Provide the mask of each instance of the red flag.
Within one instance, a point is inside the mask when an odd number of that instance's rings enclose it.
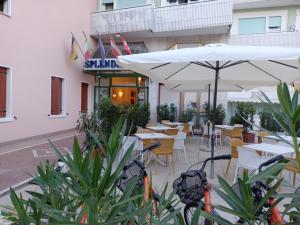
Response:
[[[110,42],[112,54],[115,58],[116,57],[122,55],[122,52],[121,51],[116,44],[113,38],[110,36]]]
[[[126,51],[128,55],[132,55],[132,53],[127,43],[124,38],[125,37],[120,36],[120,39],[123,45],[124,50]]]
[[[87,37],[85,36],[86,37],[85,42],[85,49],[84,56],[85,60],[88,60],[92,58],[93,54],[93,52],[89,41]]]

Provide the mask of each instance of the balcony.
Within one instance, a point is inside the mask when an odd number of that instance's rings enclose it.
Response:
[[[270,46],[291,47],[300,47],[300,32],[290,32],[268,33],[261,34],[239,35],[234,35],[230,37],[230,39],[229,43],[233,45],[245,45],[266,46]]]
[[[164,36],[172,34],[177,35],[187,35],[186,31],[190,30],[192,35],[219,33],[227,33],[232,22],[232,0],[212,0],[208,1],[202,1],[193,3],[162,7],[155,7],[151,5],[100,12],[93,13],[91,17],[91,34],[96,36],[97,32],[101,35],[106,35],[110,33],[126,33],[138,36]]]

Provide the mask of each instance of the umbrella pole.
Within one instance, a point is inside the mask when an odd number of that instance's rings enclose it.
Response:
[[[213,159],[214,155],[215,139],[216,138],[215,131],[216,114],[217,100],[217,95],[218,83],[220,67],[219,66],[219,61],[216,62],[215,75],[215,84],[214,91],[213,108],[213,114],[212,123],[213,123],[212,127],[211,144],[211,156]],[[211,160],[211,179],[215,178],[214,177],[214,160]]]
[[[207,117],[207,123],[208,121],[207,125],[208,133],[207,132],[208,136],[207,146],[209,149],[210,134],[210,117],[209,119],[210,115],[210,92],[211,84],[208,84],[208,108],[207,112],[208,110]]]

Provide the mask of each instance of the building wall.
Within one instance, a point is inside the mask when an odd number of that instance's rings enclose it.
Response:
[[[83,73],[83,57],[79,54],[79,59],[73,64],[68,63],[71,41],[71,30],[74,34],[83,48],[84,42],[82,31],[89,33],[89,28],[90,12],[96,8],[96,0],[66,0],[62,1],[58,0],[44,1],[29,0],[25,1],[13,1],[11,17],[0,14],[0,28],[1,32],[0,41],[0,65],[12,67],[12,113],[17,119],[11,122],[0,122],[0,143],[17,139],[29,137],[74,128],[79,114],[81,102],[81,81],[88,82],[93,86],[94,81],[94,77]],[[66,84],[66,111],[69,115],[62,118],[50,119],[49,117],[51,106],[51,76],[56,76],[65,78]],[[91,111],[93,108],[93,89],[91,86],[89,106]]]

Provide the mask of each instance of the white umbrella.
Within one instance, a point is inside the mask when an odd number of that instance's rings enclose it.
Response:
[[[285,82],[289,83],[300,79],[299,62],[300,52],[300,48],[289,48],[265,46],[234,46],[219,44],[196,48],[190,48],[148,53],[125,56],[119,56],[118,61],[121,66],[143,74],[159,81],[164,81],[168,82],[175,81],[193,81],[200,80],[206,83],[214,81],[214,91],[213,110],[215,115],[217,99],[218,81],[233,82],[239,84],[245,84],[263,86],[276,85],[281,82]],[[211,156],[214,157],[215,121],[213,121],[212,136],[212,143]],[[214,177],[214,167],[212,161],[211,172],[211,176]]]

